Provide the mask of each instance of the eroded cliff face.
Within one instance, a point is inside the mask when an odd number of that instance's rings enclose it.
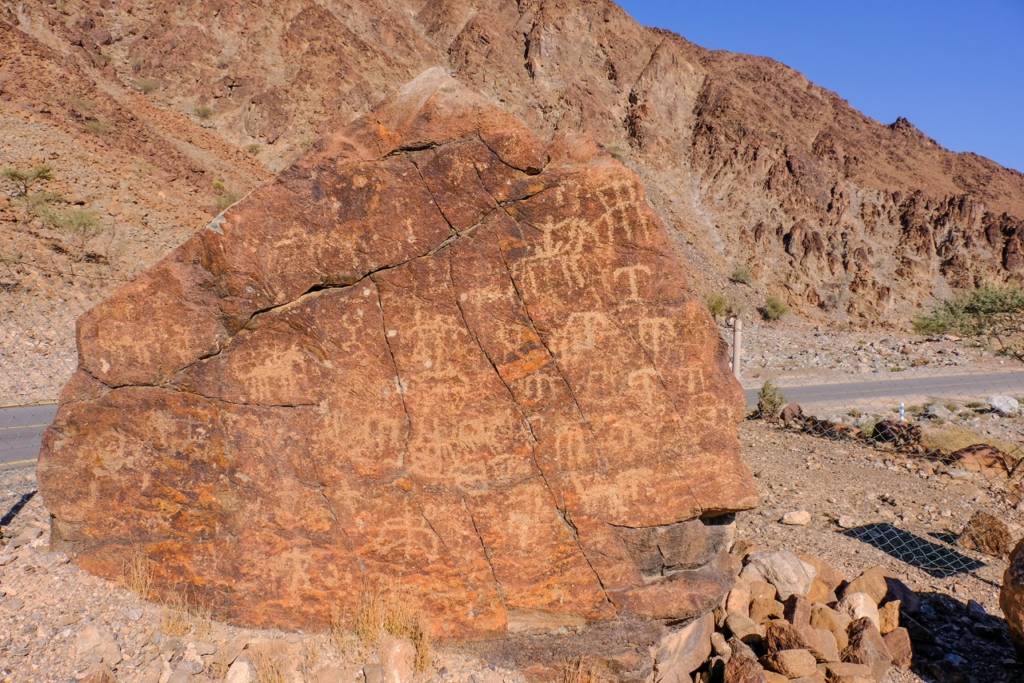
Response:
[[[65,390],[39,460],[39,488],[53,517],[54,538],[91,572],[117,580],[134,556],[147,558],[156,594],[172,595],[183,587],[223,618],[259,627],[326,628],[333,619],[354,619],[365,590],[379,586],[421,616],[434,637],[467,640],[622,624],[621,646],[642,652],[629,675],[646,676],[653,665],[649,648],[666,626],[706,614],[723,598],[734,577],[731,513],[756,505],[754,481],[740,458],[737,429],[744,403],[716,330],[700,301],[685,294],[687,275],[664,226],[648,206],[637,176],[584,139],[542,144],[521,123],[434,68],[379,108],[328,138],[292,167],[236,205],[78,321],[80,367]]]
[[[143,80],[160,86],[144,99],[160,108],[190,113],[201,105],[211,108],[211,118],[192,120],[239,149],[258,144],[257,158],[273,170],[283,168],[318,136],[352,119],[428,66],[441,65],[466,84],[499,100],[542,137],[583,129],[640,173],[653,203],[701,274],[696,287],[721,289],[736,266],[748,266],[758,278],[754,290],[735,288],[734,295],[758,304],[768,292],[781,294],[803,315],[882,322],[903,319],[929,297],[983,281],[1020,280],[1024,177],[975,155],[948,153],[902,118],[888,127],[866,118],[837,96],[773,60],[704,50],[671,33],[642,27],[609,1],[522,0],[518,2],[442,0],[392,2],[288,0],[267,5],[235,2],[127,2],[111,4],[87,0],[54,6],[26,3],[7,8],[6,19],[17,32],[46,44],[68,64],[87,70],[100,87],[129,88]],[[55,119],[70,115],[65,110],[40,111],[39,96],[30,83],[4,97]]]

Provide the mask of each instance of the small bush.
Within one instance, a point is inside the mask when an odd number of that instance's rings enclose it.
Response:
[[[45,164],[41,164],[29,169],[19,169],[11,167],[6,167],[2,172],[3,177],[15,185],[15,196],[24,197],[28,195],[34,185],[40,181],[51,180],[53,177],[51,166]]]
[[[204,120],[208,119],[212,116],[213,112],[212,108],[206,105],[199,105],[194,110],[194,114],[199,118]]]
[[[768,420],[776,420],[785,404],[785,398],[783,394],[773,382],[767,379],[764,383],[758,394],[757,414],[760,418]]]
[[[134,87],[140,92],[144,94],[149,94],[157,90],[160,86],[159,82],[154,79],[145,78],[139,80],[134,83]]]
[[[954,333],[994,345],[999,353],[1024,361],[1024,289],[1011,286],[986,286],[938,304],[927,314],[915,318],[914,327],[920,334],[935,334]]]
[[[255,143],[249,144],[246,148],[247,153],[254,156],[258,154],[261,149],[261,145]]]
[[[707,296],[706,300],[706,304],[710,313],[715,319],[719,319],[731,314],[733,311],[733,307],[727,298],[722,294],[714,293]]]
[[[752,276],[749,270],[746,266],[740,266],[730,275],[730,280],[735,283],[747,285],[751,284],[753,280]]]
[[[766,298],[764,305],[759,310],[763,318],[768,321],[776,321],[782,318],[789,310],[787,305],[778,297],[773,295]]]
[[[99,119],[92,119],[85,123],[84,127],[87,132],[94,135],[101,136],[106,135],[110,130],[110,125],[106,122]]]

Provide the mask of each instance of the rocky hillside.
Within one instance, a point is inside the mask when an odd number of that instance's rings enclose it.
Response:
[[[275,2],[136,0],[66,0],[7,3],[0,11],[0,154],[4,166],[50,163],[55,177],[46,186],[68,205],[95,212],[99,227],[76,244],[74,229],[22,201],[0,199],[0,281],[3,312],[15,321],[16,339],[4,339],[0,376],[25,367],[64,362],[72,347],[67,325],[74,316],[109,290],[108,280],[122,280],[178,243],[210,215],[287,165],[322,135],[365,111],[428,67],[440,65],[521,117],[543,138],[585,131],[642,175],[655,206],[703,277],[694,287],[725,292],[749,308],[774,293],[806,317],[861,322],[904,320],[928,298],[979,282],[1024,279],[1024,176],[975,155],[950,153],[902,118],[887,126],[865,117],[840,98],[773,60],[705,50],[672,33],[642,27],[608,0],[396,0],[282,0]],[[750,271],[751,285],[728,282],[736,270]],[[19,391],[46,391],[43,380],[27,380]],[[45,322],[60,333],[39,332]]]

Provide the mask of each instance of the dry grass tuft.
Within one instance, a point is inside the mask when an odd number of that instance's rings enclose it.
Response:
[[[402,600],[396,591],[378,588],[365,590],[361,596],[359,608],[352,623],[351,630],[359,644],[370,649],[378,645],[382,635],[387,634],[408,639],[414,645],[416,654],[415,666],[417,671],[426,671],[431,665],[433,660],[432,647],[429,636],[423,624],[422,618],[410,608],[410,603]],[[337,647],[346,642],[347,632],[344,628],[344,622],[337,619],[332,624],[332,639]]]
[[[209,638],[212,628],[212,617],[210,608],[184,595],[174,595],[165,601],[160,623],[161,632],[170,636],[182,636],[190,634],[199,639]]]
[[[146,599],[151,598],[152,584],[152,566],[148,557],[141,548],[134,549],[123,564],[123,584],[129,590]]]
[[[249,650],[256,676],[256,683],[285,683],[287,680],[287,669],[280,655],[270,652],[263,648],[255,648]]]

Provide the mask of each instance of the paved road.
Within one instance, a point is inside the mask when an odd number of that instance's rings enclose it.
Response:
[[[909,399],[915,397],[955,398],[961,397],[968,398],[987,397],[995,394],[1024,395],[1024,371],[980,374],[968,374],[827,384],[780,387],[787,400],[803,404],[854,403],[858,401],[877,399]],[[745,390],[748,405],[756,405],[758,388]]]
[[[39,450],[43,431],[52,420],[56,411],[56,406],[52,405],[0,408],[0,467],[27,464],[35,460]]]
[[[849,403],[873,399],[895,399],[927,396],[940,397],[984,397],[998,393],[1024,396],[1024,371],[995,373],[955,375],[799,386],[782,388],[787,400],[807,405],[844,402]],[[52,405],[26,407],[0,408],[0,467],[30,464],[38,454],[43,430],[52,420],[57,408]],[[746,390],[748,404],[756,406],[757,388]]]

